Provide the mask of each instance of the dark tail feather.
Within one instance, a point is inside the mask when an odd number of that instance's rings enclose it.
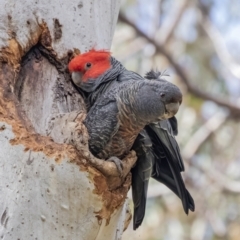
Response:
[[[169,122],[172,128],[173,132],[173,133],[176,137],[178,134],[178,124],[177,120],[175,116],[173,116],[173,117],[168,119]]]
[[[146,202],[149,179],[151,177],[153,164],[154,156],[151,149],[152,143],[145,130],[143,130],[138,136],[134,143],[133,148],[136,152],[138,157],[136,166],[132,170],[132,194],[134,206],[133,229],[136,230],[141,224],[145,215]]]
[[[151,124],[146,127],[148,133],[152,140],[153,144],[153,149],[155,156],[155,164],[153,168],[152,177],[161,182],[171,189],[181,200],[185,213],[188,214],[189,209],[194,211],[194,203],[193,199],[185,187],[185,185],[182,178],[181,173],[184,169],[183,163],[178,145],[173,135],[173,131],[171,128],[171,124],[170,125],[167,119],[156,124]]]
[[[133,201],[135,206],[134,207],[133,225],[133,229],[136,230],[141,224],[144,218],[145,214],[146,204],[147,198],[147,194],[148,184],[149,180],[144,180],[146,181],[141,181],[140,186],[141,184],[140,190],[137,194],[136,192],[135,194],[133,190],[133,195],[136,201],[137,199],[138,201],[138,205],[136,204],[134,200]]]
[[[182,190],[180,192],[181,195],[179,195],[179,193],[175,180],[168,174],[170,173],[165,173],[162,168],[162,172],[158,175],[153,173],[152,177],[159,182],[163,183],[166,186],[176,194],[181,200],[184,199],[186,200],[182,201],[184,210],[187,215],[188,213],[188,209],[190,209],[192,211],[196,210],[195,209],[195,205],[194,201],[192,197],[186,188],[182,180],[179,180],[183,183],[182,184],[178,184],[181,189],[182,187]],[[180,177],[178,178],[181,178],[181,174]],[[181,194],[182,193],[184,194]]]
[[[178,127],[173,125],[173,123],[177,124],[177,120],[171,117],[171,121],[167,120],[163,120],[159,122],[146,126],[146,128],[147,132],[151,139],[153,143],[153,148],[154,152],[157,157],[161,154],[166,155],[167,154],[169,158],[171,158],[175,164],[179,167],[180,171],[184,171],[184,164],[181,156],[179,147],[177,142],[174,136],[174,131],[176,132]],[[164,151],[166,150],[167,152]]]

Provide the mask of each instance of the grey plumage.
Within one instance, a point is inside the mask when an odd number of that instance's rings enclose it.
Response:
[[[181,102],[182,96],[178,88],[172,84],[166,81],[156,81],[141,80],[143,81],[127,80],[129,81],[124,81],[113,87],[103,94],[101,96],[90,110],[86,118],[85,123],[89,133],[90,137],[89,143],[90,149],[97,156],[105,159],[114,156],[122,158],[129,152],[138,134],[147,124],[167,118],[169,115],[173,115],[176,113],[169,113],[166,106],[169,104],[178,104]]]
[[[128,88],[135,82],[139,82],[137,85],[143,82],[156,82],[156,80],[163,85],[166,81],[160,78],[166,74],[160,72],[152,71],[146,74],[146,80],[136,73],[126,70],[115,58],[111,57],[111,68],[95,79],[90,79],[86,82],[81,82],[80,89],[81,94],[84,96],[89,112],[86,122],[90,135],[94,140],[90,141],[90,146],[92,153],[105,159],[113,154],[119,157],[123,156],[129,152],[130,148],[136,151],[138,159],[136,164],[132,171],[132,187],[134,207],[134,215],[133,224],[134,229],[138,228],[141,224],[144,217],[146,204],[147,192],[149,178],[151,177],[164,184],[172,190],[182,201],[184,210],[187,214],[189,209],[194,211],[194,202],[190,194],[186,189],[181,176],[181,171],[185,171],[178,145],[174,137],[178,132],[177,121],[175,117],[160,121],[157,119],[155,123],[147,122],[148,123],[144,128],[138,135],[134,136],[134,141],[129,134],[125,135],[130,139],[127,145],[125,140],[116,134],[119,130],[120,126],[120,122],[118,117],[119,107],[118,102],[122,102],[125,107],[121,110],[123,116],[127,114],[134,115],[135,108],[131,107],[133,114],[128,111],[124,112],[130,104],[128,96],[133,97],[123,90]],[[149,91],[143,91],[140,95],[145,99],[149,97]],[[132,129],[126,130],[134,121],[134,116],[131,124],[125,122],[125,131],[132,131]],[[107,146],[108,142],[113,136],[115,144],[111,146]],[[144,122],[141,122],[141,116],[137,124],[143,128]],[[142,105],[136,104],[138,108]],[[122,96],[120,93],[122,88]],[[119,97],[121,101],[117,101]],[[105,129],[103,133],[101,129]],[[133,144],[132,148],[129,146]],[[150,108],[145,110],[151,110]]]
[[[137,152],[138,160],[136,167],[132,169],[132,188],[134,204],[134,217],[133,226],[136,230],[141,224],[144,217],[146,203],[149,175],[169,188],[182,200],[182,204],[185,212],[187,215],[189,210],[194,211],[195,207],[194,201],[190,194],[187,190],[181,176],[181,172],[184,171],[184,166],[178,145],[175,137],[178,133],[177,119],[174,117],[168,119],[149,124],[145,128],[140,134],[133,145],[133,149]],[[150,80],[157,79],[163,75],[159,72],[150,71],[145,78]]]

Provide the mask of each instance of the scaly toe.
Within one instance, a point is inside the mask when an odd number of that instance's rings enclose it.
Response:
[[[123,164],[121,160],[118,158],[113,156],[111,157],[105,161],[109,161],[114,162],[119,173],[120,178],[124,177],[123,176]]]

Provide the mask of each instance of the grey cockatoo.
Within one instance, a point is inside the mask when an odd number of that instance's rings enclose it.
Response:
[[[114,161],[121,172],[121,160],[131,149],[135,150],[138,158],[136,165],[132,170],[132,188],[134,207],[134,229],[141,225],[145,212],[148,183],[150,176],[164,184],[174,192],[182,201],[184,210],[187,214],[190,208],[194,212],[194,202],[190,194],[186,189],[181,176],[181,171],[185,171],[179,148],[174,136],[177,134],[177,121],[174,116],[177,112],[182,100],[182,95],[179,89],[174,85],[160,78],[160,73],[151,71],[147,74],[145,79],[139,75],[131,71],[126,70],[119,61],[112,57],[108,51],[100,51],[92,50],[74,58],[69,64],[69,69],[72,75],[73,81],[82,94],[87,104],[89,112],[85,121],[90,137],[89,144],[91,152],[95,155],[103,159]]]

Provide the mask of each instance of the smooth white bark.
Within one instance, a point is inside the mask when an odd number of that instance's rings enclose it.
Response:
[[[120,0],[113,1],[111,0],[74,0],[70,1],[58,0],[26,0],[22,1],[8,0],[0,0],[0,49],[8,46],[8,41],[14,31],[14,37],[24,51],[28,50],[38,40],[38,36],[41,32],[41,23],[46,22],[52,36],[53,40],[56,32],[55,22],[56,18],[61,26],[62,36],[54,41],[52,46],[57,53],[59,58],[63,57],[69,49],[77,48],[83,52],[95,46],[98,49],[108,49],[110,48],[119,10]]]
[[[0,80],[0,102],[3,106],[0,106],[0,238],[5,240],[20,239],[76,239],[89,240],[93,239],[102,240],[120,239],[124,228],[129,223],[129,211],[127,203],[121,200],[115,209],[106,209],[106,195],[109,202],[115,201],[114,194],[107,189],[104,177],[91,167],[84,167],[81,159],[74,161],[66,144],[60,145],[55,149],[56,143],[51,143],[47,135],[51,134],[51,122],[56,115],[83,109],[82,101],[70,83],[65,83],[69,94],[62,96],[66,89],[62,89],[59,96],[59,87],[64,81],[64,77],[44,58],[38,61],[30,60],[31,64],[21,67],[27,71],[32,66],[32,75],[17,70],[21,59],[31,48],[40,41],[47,27],[53,40],[49,42],[59,59],[66,56],[68,51],[77,48],[84,51],[94,47],[98,49],[109,49],[111,42],[119,10],[119,1],[104,0],[98,1],[79,0],[65,1],[30,0],[18,1],[0,0],[0,60],[12,65],[14,76],[10,79]],[[19,118],[17,109],[23,109],[29,122],[33,125],[34,132],[26,130],[25,120]],[[66,142],[69,133],[66,129],[59,135],[52,136],[56,142],[61,143]],[[3,95],[7,92],[3,82],[9,81],[10,95],[17,94],[19,105],[16,101],[11,102],[13,98]],[[15,88],[21,79],[21,86],[15,93]],[[96,175],[101,186],[99,190],[95,179]],[[44,146],[44,138],[48,147]]]

